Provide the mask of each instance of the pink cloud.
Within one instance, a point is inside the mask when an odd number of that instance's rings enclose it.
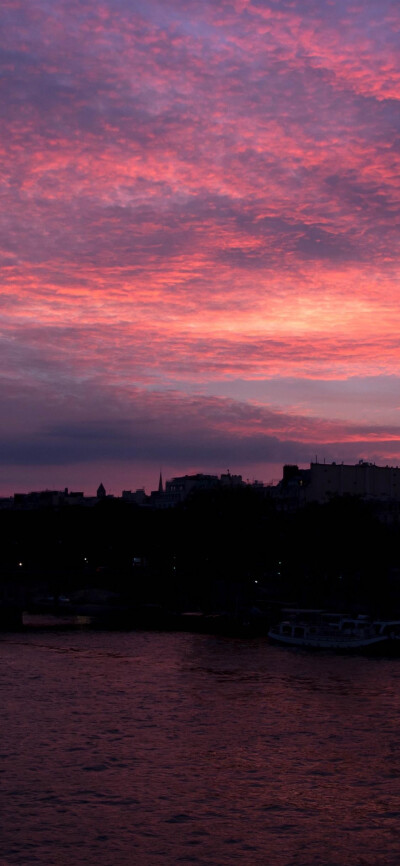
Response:
[[[107,2],[20,3],[7,0],[0,13],[9,40],[0,53],[2,137],[0,152],[3,202],[0,239],[5,347],[8,367],[18,384],[26,380],[39,401],[50,380],[75,393],[81,382],[93,381],[107,394],[149,389],[202,387],[204,382],[288,376],[324,380],[399,373],[398,262],[399,258],[400,138],[398,127],[400,15],[392,2],[358,4],[350,0],[304,0],[171,3]],[[316,441],[365,442],[397,439],[388,426],[359,437],[347,404],[340,431],[324,428],[324,418],[313,419]],[[314,444],[308,421],[277,410],[273,421],[257,420],[248,401],[249,432],[260,424],[268,436],[290,437],[296,424]],[[217,421],[226,436],[249,434],[224,402],[227,422]],[[201,405],[217,423],[213,401]],[[151,395],[155,419],[162,404]],[[27,395],[20,391],[22,414]]]

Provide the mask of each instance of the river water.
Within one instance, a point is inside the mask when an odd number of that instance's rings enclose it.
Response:
[[[183,864],[211,866],[398,866],[400,861],[400,660],[340,657],[272,646],[265,640],[243,640],[201,635],[130,632],[122,633],[68,631],[1,635],[0,833],[2,866],[37,864],[49,866],[171,866]]]

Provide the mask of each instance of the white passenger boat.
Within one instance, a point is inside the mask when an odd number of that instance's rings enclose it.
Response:
[[[388,641],[388,635],[371,622],[368,617],[360,616],[355,618],[345,615],[315,612],[318,616],[311,618],[302,615],[300,611],[293,616],[272,627],[267,634],[271,641],[284,645],[298,647],[347,651],[354,650],[385,651],[385,645]]]

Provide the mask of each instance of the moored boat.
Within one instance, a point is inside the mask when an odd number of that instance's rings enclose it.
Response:
[[[389,643],[388,633],[380,629],[365,616],[360,616],[355,618],[341,614],[334,614],[317,611],[312,619],[298,612],[296,614],[274,626],[268,632],[269,639],[275,643],[295,647],[311,648],[339,651],[365,651],[380,652],[385,650]]]

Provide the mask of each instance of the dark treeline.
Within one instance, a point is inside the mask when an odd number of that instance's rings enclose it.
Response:
[[[393,615],[400,612],[400,527],[383,524],[372,505],[353,498],[341,498],[324,505],[310,505],[293,513],[282,510],[276,501],[251,488],[196,493],[179,507],[165,510],[143,508],[118,500],[106,500],[91,508],[79,506],[28,511],[8,510],[0,512],[2,593],[9,598],[22,593],[26,603],[39,595],[66,596],[90,588],[98,588],[114,592],[127,604],[156,604],[180,610],[197,609],[212,611],[265,604],[274,599],[296,604],[355,608]]]

